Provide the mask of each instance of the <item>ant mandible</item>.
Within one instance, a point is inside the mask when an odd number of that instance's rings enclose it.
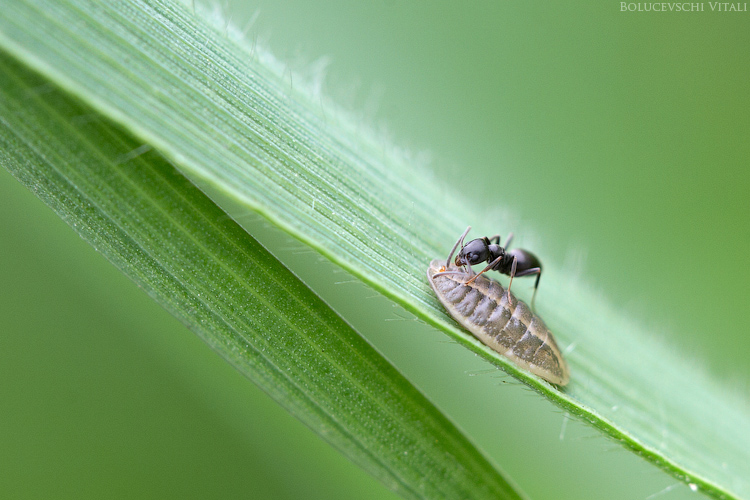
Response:
[[[500,246],[500,235],[496,235],[490,238],[485,237],[472,240],[463,246],[463,242],[471,227],[469,226],[456,243],[450,253],[446,262],[446,266],[450,266],[451,258],[460,244],[461,248],[454,262],[456,266],[466,268],[472,277],[466,284],[471,284],[477,277],[490,270],[494,270],[511,277],[508,287],[508,294],[514,277],[537,275],[531,302],[532,310],[534,306],[534,302],[542,271],[542,264],[534,254],[522,249],[516,249],[508,250],[514,233],[509,234],[504,247]],[[489,263],[479,274],[474,274],[471,266],[487,261]],[[442,270],[433,277],[450,274],[459,274],[464,271],[454,271]]]

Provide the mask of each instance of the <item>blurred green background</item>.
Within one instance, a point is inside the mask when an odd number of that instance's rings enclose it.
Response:
[[[655,341],[668,343],[733,390],[746,393],[750,376],[750,321],[748,317],[750,269],[743,257],[750,246],[750,140],[750,12],[718,12],[666,13],[620,12],[620,2],[535,3],[375,2],[234,1],[220,6],[229,18],[299,72],[323,55],[331,58],[324,87],[327,94],[386,131],[396,145],[431,152],[433,168],[441,178],[488,208],[478,219],[502,209],[515,215],[518,244],[535,249],[547,266],[570,266],[626,312],[654,327]],[[0,378],[0,498],[393,498],[388,491],[340,456],[251,385],[100,257],[5,171],[0,171],[0,253]],[[569,421],[560,411],[364,287],[251,214],[240,214],[256,235],[339,310],[464,429],[533,498],[694,499],[689,489],[579,422]],[[538,300],[544,301],[543,279]]]

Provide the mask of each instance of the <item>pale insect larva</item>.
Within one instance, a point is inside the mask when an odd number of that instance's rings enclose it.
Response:
[[[446,261],[436,259],[431,262],[427,272],[428,281],[448,313],[462,326],[468,330],[483,343],[512,361],[517,365],[554,384],[564,387],[569,381],[569,370],[552,334],[541,319],[533,313],[527,305],[510,294],[496,281],[483,275],[479,276],[456,267],[450,267],[450,258]],[[447,271],[451,273],[435,275]]]

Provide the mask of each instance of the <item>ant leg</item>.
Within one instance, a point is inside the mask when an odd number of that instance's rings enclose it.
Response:
[[[471,226],[468,226],[464,233],[461,236],[457,241],[451,251],[446,261],[445,268],[451,267],[450,266],[452,257],[458,247],[463,244],[464,239],[468,233],[471,229]]]
[[[542,270],[538,267],[525,270],[515,275],[519,277],[532,275],[536,274],[537,278],[534,287],[534,291],[532,296],[531,305],[532,311],[534,308],[535,297],[538,289],[539,282],[541,277]]]
[[[488,238],[491,244],[494,240],[495,245],[500,243],[501,236],[498,234],[497,234],[493,236],[489,238]]]
[[[503,257],[503,255],[501,255],[489,264],[480,272],[474,276],[467,283],[467,284],[471,284],[474,280],[487,271],[492,269]],[[471,269],[470,267],[469,265],[469,269]]]
[[[509,285],[507,291],[510,298],[510,291],[512,284],[513,279],[516,275],[517,261],[517,259],[514,255],[511,268]]]
[[[509,233],[508,237],[504,245],[504,249],[507,250],[510,246],[510,244],[514,236],[512,232],[510,233]],[[499,245],[499,242],[498,243]]]

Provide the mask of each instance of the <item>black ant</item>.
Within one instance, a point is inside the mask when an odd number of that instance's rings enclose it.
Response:
[[[446,262],[446,266],[450,266],[451,259],[456,249],[462,246],[454,262],[457,267],[464,267],[472,277],[466,284],[471,284],[477,277],[490,270],[494,270],[511,277],[508,287],[509,293],[513,278],[526,276],[537,275],[531,303],[532,310],[542,271],[542,264],[534,254],[522,249],[516,249],[508,250],[513,234],[509,234],[504,247],[500,246],[500,235],[496,235],[490,238],[485,237],[472,240],[463,246],[463,242],[471,227],[470,225],[456,243],[450,253]],[[471,266],[487,261],[489,263],[479,274],[474,274]],[[449,274],[459,274],[465,271],[454,271],[442,270],[433,277]]]

